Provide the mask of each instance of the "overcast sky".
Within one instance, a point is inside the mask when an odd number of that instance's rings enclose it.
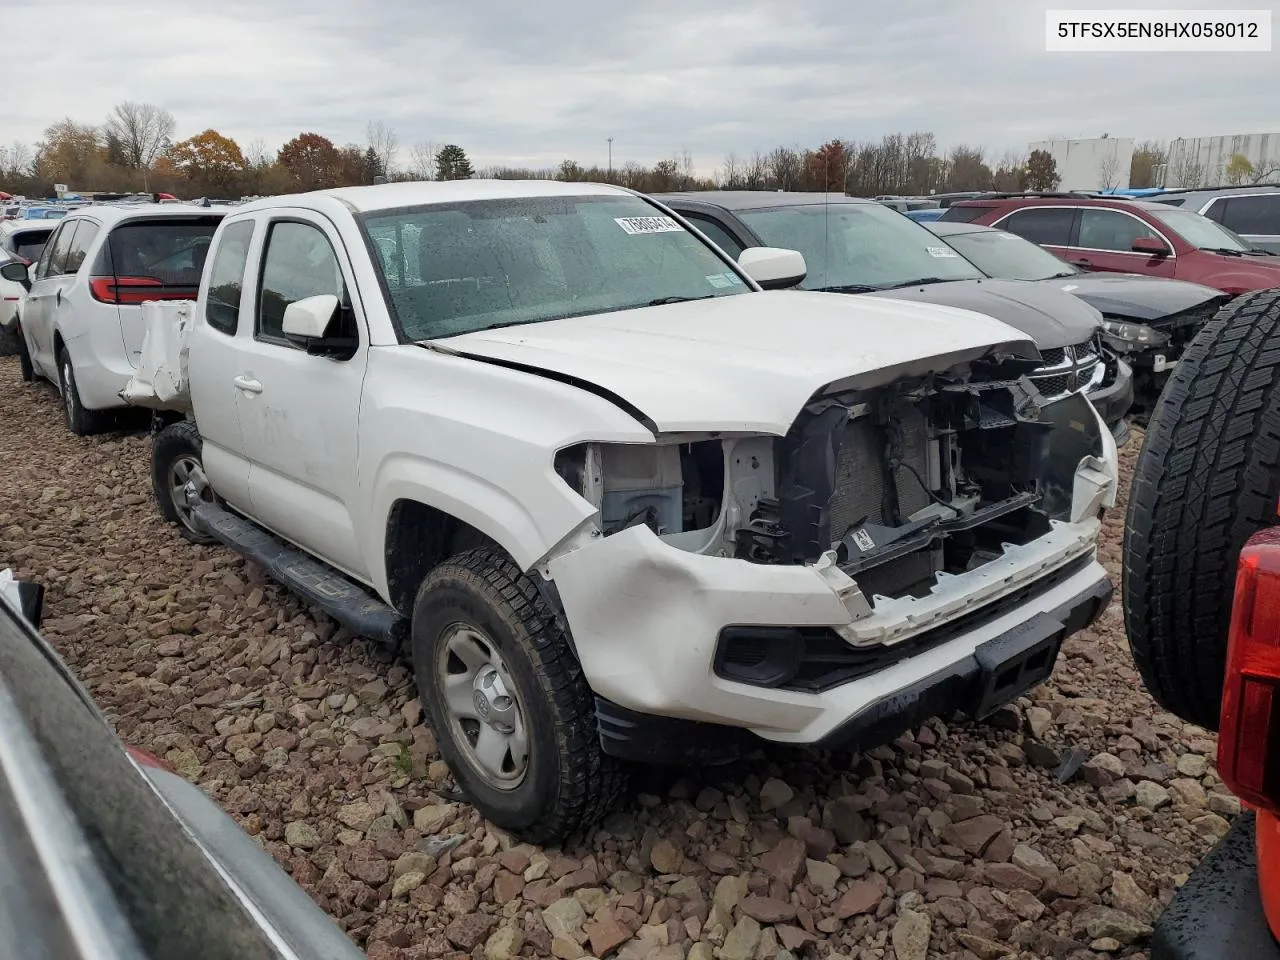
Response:
[[[211,126],[247,145],[259,137],[273,149],[300,131],[316,131],[339,143],[364,141],[367,121],[383,120],[399,134],[401,165],[415,141],[455,142],[465,147],[476,165],[550,166],[569,156],[586,165],[606,162],[607,137],[613,136],[613,163],[652,163],[687,147],[701,173],[712,174],[730,150],[742,155],[782,143],[811,146],[834,137],[861,141],[896,131],[932,130],[942,146],[983,143],[993,155],[1052,135],[1157,138],[1280,131],[1280,54],[1051,54],[1044,51],[1044,9],[1072,4],[1011,0],[717,0],[634,0],[540,0],[428,3],[405,0],[3,0],[0,18],[12,57],[9,95],[0,106],[0,139],[36,142],[49,122],[65,116],[98,124],[114,103],[127,99],[159,103],[174,113],[179,140]],[[1276,2],[1199,3],[1198,8],[1277,8]],[[1126,7],[1169,7],[1178,3],[1127,0]]]

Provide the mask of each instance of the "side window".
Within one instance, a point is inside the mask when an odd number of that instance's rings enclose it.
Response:
[[[93,244],[99,231],[97,224],[87,220],[81,220],[69,246],[63,272],[67,274],[76,274],[80,269],[90,248]]]
[[[687,213],[683,215],[698,229],[702,232],[715,244],[732,257],[736,259],[745,247],[720,223],[710,218],[700,215]]]
[[[278,221],[270,225],[263,261],[255,335],[259,338],[287,344],[282,329],[284,311],[290,304],[309,297],[325,294],[336,295],[343,304],[347,302],[346,291],[336,254],[324,233],[314,225],[293,221]]]
[[[1135,217],[1116,211],[1101,209],[1084,209],[1082,213],[1078,247],[1121,252],[1131,252],[1133,242],[1140,238],[1152,238],[1157,237],[1153,230]]]
[[[1260,235],[1280,235],[1280,193],[1263,195],[1231,198],[1226,201],[1226,208],[1220,222],[1229,229],[1239,234]]]
[[[250,243],[255,225],[252,219],[228,225],[223,232],[213,257],[208,288],[205,316],[209,325],[220,332],[232,336],[236,333]]]
[[[1001,229],[1017,234],[1032,242],[1043,245],[1069,246],[1072,226],[1076,211],[1070,208],[1053,207],[1019,210],[996,224]]]
[[[63,273],[72,237],[78,221],[71,221],[60,226],[50,241],[41,260],[40,278],[56,276]]]

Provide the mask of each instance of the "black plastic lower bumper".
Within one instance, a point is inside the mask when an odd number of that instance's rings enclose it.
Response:
[[[1052,611],[1040,613],[978,646],[975,652],[940,671],[868,705],[811,748],[822,749],[864,749],[887,742],[929,718],[958,711],[980,718],[1046,680],[1052,671],[1062,640],[1092,623],[1109,604],[1114,588],[1105,577]],[[621,759],[660,764],[686,765],[731,761],[763,745],[760,739],[747,731],[724,725],[641,714],[597,697],[597,718],[603,751]]]
[[[1255,817],[1250,812],[1236,818],[1229,831],[1197,867],[1155,925],[1150,954],[1152,960],[1280,960],[1280,950],[1267,925],[1259,897],[1254,836]]]
[[[978,646],[974,653],[935,673],[864,708],[831,733],[817,747],[859,750],[889,741],[931,717],[959,710],[979,719],[1045,681],[1051,674],[1062,640],[1094,622],[1110,602],[1114,589],[1109,579],[1103,579],[1052,611],[1041,613]]]

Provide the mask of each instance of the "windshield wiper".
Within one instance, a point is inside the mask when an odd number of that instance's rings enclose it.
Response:
[[[686,302],[703,300],[712,298],[715,295],[706,295],[702,296],[671,296],[656,298],[648,302],[645,306],[654,306]]]
[[[873,292],[882,288],[869,284],[856,284],[835,285],[816,288],[818,292],[855,293],[860,293]]]
[[[1199,248],[1205,251],[1228,256],[1241,257],[1244,255],[1244,251],[1231,248]]]
[[[1048,279],[1066,278],[1078,275],[1075,271],[1065,271],[1050,275]]]
[[[888,290],[899,289],[908,287],[950,282],[957,278],[924,277],[883,287],[879,289]]]

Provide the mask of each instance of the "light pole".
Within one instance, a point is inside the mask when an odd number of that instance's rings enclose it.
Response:
[[[612,149],[613,137],[607,138],[608,146],[608,168],[607,175],[610,180],[612,176]]]

